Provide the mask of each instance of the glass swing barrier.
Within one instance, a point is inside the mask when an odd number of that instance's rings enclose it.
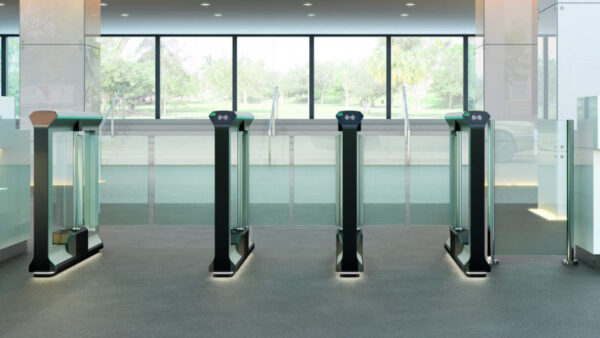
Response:
[[[492,225],[494,230],[493,253],[500,256],[517,255],[564,255],[568,237],[568,204],[569,162],[569,148],[573,146],[567,141],[572,122],[563,120],[540,120],[538,121],[493,121],[493,188],[492,196],[494,212]]]
[[[487,260],[486,243],[488,232],[486,218],[486,189],[485,185],[486,177],[486,139],[489,132],[489,113],[481,111],[473,111],[455,114],[447,114],[445,119],[450,129],[450,143],[449,147],[450,159],[450,214],[450,235],[444,247],[468,277],[485,277],[490,270],[490,266]]]
[[[88,114],[81,116],[70,114],[60,114],[50,111],[38,111],[31,114],[31,118],[34,128],[34,258],[29,269],[36,276],[51,276],[81,261],[98,252],[103,246],[99,233],[99,161],[98,128],[103,118],[98,114]]]

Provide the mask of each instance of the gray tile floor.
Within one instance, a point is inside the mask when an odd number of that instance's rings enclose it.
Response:
[[[212,229],[208,227],[104,227],[103,236],[106,246],[102,253],[52,279],[32,279],[27,270],[30,254],[0,264],[0,337],[308,337],[399,336],[537,336],[600,336],[600,273],[586,266],[562,266],[559,256],[524,256],[502,257],[502,261],[487,279],[466,279],[441,247],[448,233],[445,227],[374,227],[365,229],[365,275],[358,280],[339,280],[333,273],[334,229],[319,227],[264,227],[255,229],[256,250],[239,274],[231,280],[215,280],[209,277],[207,268],[212,258]]]

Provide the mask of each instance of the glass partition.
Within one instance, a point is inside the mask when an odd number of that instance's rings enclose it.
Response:
[[[495,235],[497,255],[564,255],[566,250],[566,191],[567,187],[566,156],[566,121],[542,120],[540,121],[495,121],[495,128]]]
[[[336,225],[336,162],[338,142],[338,136],[294,136],[294,225]]]
[[[250,160],[249,177],[249,225],[290,225],[290,136],[273,136],[261,135],[250,130],[249,135]]]
[[[242,156],[242,150],[240,149],[241,139],[241,132],[232,130],[229,134],[230,136],[230,160],[229,191],[230,189],[229,198],[229,221],[230,229],[235,229],[243,223],[239,220],[240,214],[240,191],[243,185],[237,183],[240,181],[239,172],[241,165],[240,156]]]
[[[448,179],[449,175],[449,133],[446,126],[442,125],[443,121],[438,121],[443,128],[438,128],[437,124],[425,130],[417,130],[412,132],[408,152],[410,159],[410,165],[408,169],[408,192],[410,225],[447,225],[449,215],[449,195],[450,183]]]
[[[15,129],[15,119],[0,119],[0,214],[2,218],[0,224],[0,250],[27,241],[30,236],[31,205],[30,148],[30,131],[22,131]]]
[[[154,212],[154,224],[159,225],[214,225],[214,137],[207,135],[184,135],[180,136],[160,135],[154,137],[155,141],[154,152],[155,163],[154,170],[155,197]]]
[[[404,136],[388,135],[378,135],[366,134],[361,136],[362,142],[361,154],[362,164],[362,202],[363,210],[362,214],[362,225],[406,225],[406,196],[407,182],[405,162],[405,140]]]
[[[48,231],[49,241],[49,257],[52,262],[57,263],[64,261],[70,258],[69,254],[65,249],[64,245],[70,233],[69,230],[75,228],[74,211],[74,192],[75,184],[73,174],[74,157],[73,146],[73,131],[56,131],[52,133],[52,171],[50,180],[52,189],[52,195],[49,201],[52,201],[51,210],[52,228]],[[62,233],[65,234],[63,239]]]
[[[100,200],[101,206],[100,221],[101,225],[149,225],[149,207],[148,203],[149,189],[149,172],[148,168],[149,158],[149,140],[148,136],[129,135],[125,136],[103,137],[101,141],[101,159]]]

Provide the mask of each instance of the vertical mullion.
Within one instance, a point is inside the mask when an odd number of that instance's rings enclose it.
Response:
[[[7,61],[6,40],[6,36],[1,36],[0,39],[0,57],[1,63],[0,78],[0,88],[1,86],[0,96],[6,96],[7,92]]]
[[[315,74],[314,70],[315,66],[314,57],[314,36],[309,36],[309,119],[314,119],[314,92]]]
[[[542,42],[543,40],[543,100],[543,119],[548,119],[549,115],[549,56],[549,48],[548,43],[549,41],[548,36],[544,36]]]
[[[386,39],[386,119],[391,119],[392,115],[392,49],[392,40],[391,36],[387,36]]]
[[[155,36],[155,119],[160,119],[161,117],[161,36]]]
[[[469,43],[468,36],[463,36],[463,111],[469,111]]]
[[[238,77],[237,70],[237,36],[232,36],[232,111],[237,111],[238,107],[237,90],[237,75]]]

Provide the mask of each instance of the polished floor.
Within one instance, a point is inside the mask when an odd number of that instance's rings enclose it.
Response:
[[[236,277],[227,280],[210,278],[207,269],[212,257],[212,229],[208,227],[104,227],[105,250],[83,264],[50,279],[33,279],[27,271],[30,254],[0,264],[0,337],[380,337],[415,336],[479,337],[500,336],[523,337],[597,337],[600,327],[600,273],[584,265],[563,267],[560,256],[506,256],[487,279],[466,279],[441,247],[448,233],[445,227],[374,227],[365,229],[365,273],[361,279],[340,281],[333,273],[334,229],[321,227],[261,227],[255,229],[256,251]]]

